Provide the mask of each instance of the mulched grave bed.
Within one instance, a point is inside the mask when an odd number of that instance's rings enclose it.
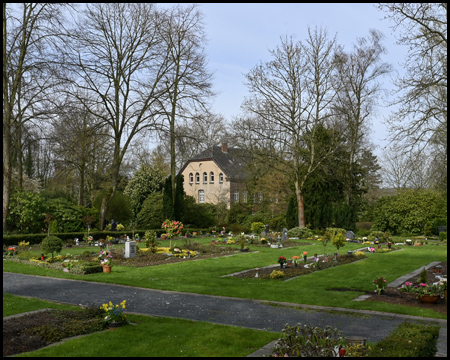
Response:
[[[264,267],[259,269],[259,278],[265,279],[269,279],[270,274],[275,270],[283,272],[285,276],[281,280],[286,280],[295,277],[308,274],[317,270],[314,268],[305,268],[305,264],[302,262],[298,264],[298,267],[294,267],[292,263],[290,267],[285,267],[284,266],[282,270],[279,266],[275,267]],[[365,257],[345,254],[338,256],[338,261],[329,260],[328,262],[321,262],[324,258],[323,256],[319,256],[319,260],[320,266],[318,271],[326,269],[332,267],[346,264],[361,260],[367,258]],[[255,278],[256,272],[255,268],[250,270],[231,275],[229,276],[240,278]],[[310,260],[307,261],[310,266],[312,264]]]
[[[101,331],[107,328],[103,318],[103,314],[100,309],[88,308],[80,311],[56,310],[51,309],[32,313],[3,320],[3,357],[36,350],[69,337]]]

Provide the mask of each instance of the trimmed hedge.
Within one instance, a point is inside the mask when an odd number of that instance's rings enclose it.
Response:
[[[433,357],[437,351],[437,342],[439,335],[440,326],[436,325],[421,325],[405,321],[405,322],[401,324],[386,338],[377,343],[369,354],[370,357]]]
[[[31,245],[40,244],[45,237],[47,237],[47,233],[41,234],[25,234],[3,235],[3,243],[5,246],[18,245],[22,241],[29,242]],[[106,239],[106,236],[110,236],[114,238],[119,238],[125,234],[131,238],[132,232],[128,230],[121,231],[93,231],[88,234],[93,236],[94,240]],[[70,233],[51,233],[52,236],[56,236],[64,241],[71,240],[78,238],[81,242],[86,232],[72,232]],[[207,229],[193,229],[189,228],[188,230],[192,234],[193,231],[200,233],[201,230],[204,233],[208,231]],[[135,230],[134,234],[139,234],[142,239],[146,230]],[[154,229],[158,237],[167,231],[161,229]]]

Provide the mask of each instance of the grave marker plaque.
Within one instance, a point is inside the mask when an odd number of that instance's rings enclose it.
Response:
[[[137,257],[136,256],[136,241],[127,241],[125,244],[125,253],[124,257],[127,258]]]

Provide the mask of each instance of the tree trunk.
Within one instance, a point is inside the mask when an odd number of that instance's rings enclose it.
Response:
[[[9,209],[10,198],[11,188],[11,166],[10,143],[10,129],[8,121],[4,119],[3,128],[3,232],[7,231],[6,230],[6,219],[8,215]]]
[[[304,208],[303,198],[300,186],[296,180],[295,187],[297,199],[298,209],[298,226],[301,227],[305,227],[305,223]]]

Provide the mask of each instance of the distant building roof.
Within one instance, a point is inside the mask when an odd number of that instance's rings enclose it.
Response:
[[[222,146],[214,146],[203,151],[187,161],[181,170],[180,173],[182,172],[189,162],[196,161],[205,161],[212,160],[216,162],[217,164],[223,171],[227,177],[235,181],[242,181],[245,177],[244,168],[248,163],[250,159],[241,148],[228,148],[227,143],[222,143]]]

